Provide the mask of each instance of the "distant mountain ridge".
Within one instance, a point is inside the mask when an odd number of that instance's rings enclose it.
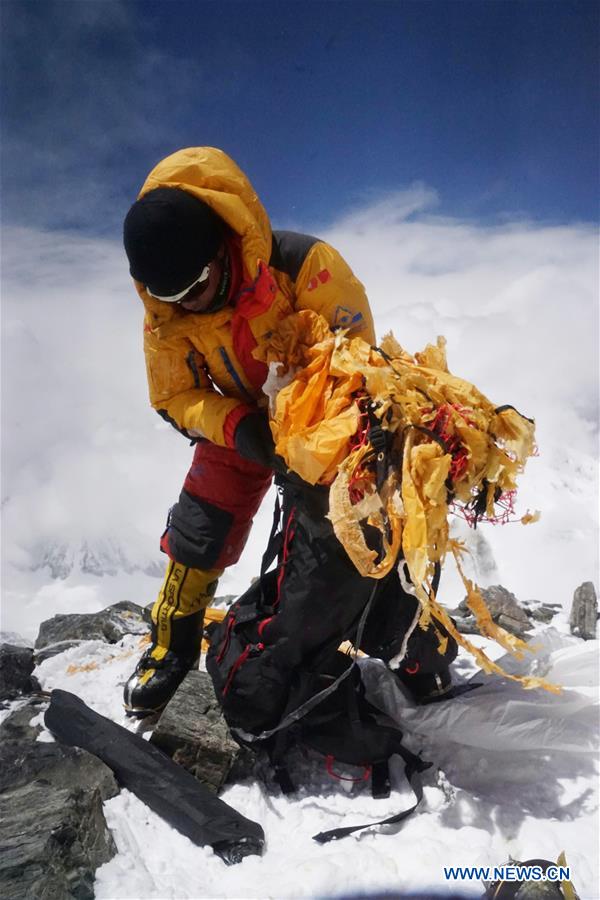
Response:
[[[84,538],[78,544],[59,541],[39,543],[31,550],[32,560],[31,569],[35,570],[47,568],[53,579],[65,579],[75,572],[98,576],[113,576],[121,572],[128,574],[139,572],[152,576],[161,577],[164,571],[164,562],[157,553],[155,558],[137,558],[126,551],[120,542],[110,538],[105,538],[92,542]]]

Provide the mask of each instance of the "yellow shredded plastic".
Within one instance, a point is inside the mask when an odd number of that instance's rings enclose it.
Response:
[[[388,574],[396,562],[402,539],[402,520],[397,505],[390,503],[382,503],[376,491],[369,484],[367,489],[371,491],[370,497],[377,498],[376,504],[369,504],[369,524],[373,525],[381,530],[383,542],[383,558],[376,565],[375,560],[378,554],[368,548],[360,524],[361,519],[360,506],[351,504],[348,489],[350,476],[369,449],[365,447],[349,455],[339,467],[337,476],[330,490],[330,504],[329,515],[339,540],[341,534],[344,547],[360,574],[365,577],[381,578]],[[384,496],[398,490],[393,474],[381,491]],[[388,534],[384,519],[387,514],[391,539]]]
[[[562,880],[560,884],[565,900],[579,900],[579,897],[571,881],[566,880]],[[563,850],[559,855],[556,862],[556,865],[563,868],[568,868],[565,851]]]
[[[277,335],[269,336],[253,353],[257,358],[280,367],[281,376],[292,366],[293,378],[274,398],[271,425],[277,452],[291,469],[311,484],[330,484],[330,517],[335,533],[362,576],[382,579],[395,564],[401,549],[421,608],[419,626],[441,623],[463,648],[467,649],[486,672],[495,672],[520,682],[523,686],[559,690],[540,679],[508,675],[460,634],[429,588],[436,568],[450,550],[467,590],[467,602],[476,619],[479,631],[517,656],[532,648],[495,624],[477,587],[465,577],[459,560],[465,548],[449,538],[449,501],[493,518],[498,497],[515,490],[517,478],[535,449],[535,424],[510,406],[497,407],[473,385],[449,372],[444,337],[413,356],[404,349],[390,332],[376,349],[359,338],[349,339],[342,331],[332,335],[324,318],[306,309],[283,320]],[[365,415],[366,403],[391,438],[391,457],[398,461],[377,490],[375,454],[366,436]],[[365,522],[378,528],[382,536],[382,558],[367,546],[361,529]],[[528,513],[520,519],[524,525],[536,521],[540,513]]]

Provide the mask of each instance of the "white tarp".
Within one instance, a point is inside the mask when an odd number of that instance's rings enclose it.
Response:
[[[421,735],[431,753],[445,752],[451,743],[457,749],[461,747],[511,754],[527,751],[579,754],[596,752],[598,744],[598,641],[584,641],[561,634],[550,627],[544,633],[535,637],[536,654],[519,661],[507,653],[498,662],[508,673],[540,676],[564,688],[559,696],[540,689],[525,690],[515,682],[479,672],[468,681],[482,683],[481,687],[451,700],[419,707],[406,698],[393,674],[380,661],[368,659],[360,661],[362,678],[370,701],[397,722],[413,744]]]

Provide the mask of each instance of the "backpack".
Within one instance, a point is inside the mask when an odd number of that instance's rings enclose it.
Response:
[[[233,737],[241,744],[266,751],[280,788],[287,794],[295,791],[285,760],[292,746],[308,747],[324,756],[327,769],[334,778],[336,762],[360,767],[362,774],[357,780],[370,779],[374,798],[390,796],[389,758],[396,753],[404,758],[406,776],[415,793],[416,802],[409,808],[377,824],[393,824],[409,816],[421,801],[422,791],[418,773],[431,766],[402,746],[402,732],[394,725],[381,723],[382,714],[367,701],[355,658],[337,650],[342,638],[351,637],[356,648],[361,645],[370,612],[387,582],[359,577],[319,506],[324,495],[286,485],[283,494],[283,527],[279,528],[280,506],[278,497],[273,527],[259,577],[231,607],[222,622],[209,624],[206,631],[210,644],[205,663]],[[320,842],[341,838],[370,824],[332,830],[313,837]],[[310,631],[310,653],[296,647]],[[332,630],[331,614],[341,621]],[[278,567],[267,572],[276,556]]]

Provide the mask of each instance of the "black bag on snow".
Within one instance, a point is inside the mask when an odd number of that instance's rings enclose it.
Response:
[[[45,725],[59,741],[88,751],[96,756],[112,769],[120,785],[129,789],[167,822],[198,846],[210,845],[216,854],[228,864],[240,862],[246,855],[261,855],[264,847],[264,833],[261,826],[245,817],[215,795],[189,772],[175,763],[156,746],[92,710],[76,695],[56,688],[51,694],[51,702],[45,714]]]
[[[414,597],[403,592],[396,572],[381,580],[360,577],[325,517],[327,510],[327,495],[317,489],[304,490],[286,485],[283,504],[283,528],[278,532],[279,506],[259,579],[233,604],[224,620],[207,627],[210,646],[205,662],[227,721],[238,742],[267,750],[282,790],[294,790],[285,765],[286,751],[294,744],[305,744],[324,754],[328,767],[336,761],[358,766],[371,775],[374,797],[389,795],[388,759],[398,752],[406,762],[406,774],[418,798],[414,806],[385,822],[398,821],[413,811],[422,796],[414,775],[428,765],[401,746],[402,733],[396,726],[381,724],[381,713],[367,702],[354,659],[338,652],[339,644],[347,638],[370,654],[389,660],[398,652],[418,607]],[[439,656],[435,635],[429,634],[423,646],[423,631],[416,628],[407,645],[407,659],[421,647],[425,667],[446,666],[457,653],[450,640],[445,659]],[[365,825],[315,836],[323,841],[341,837]],[[277,555],[277,568],[266,571]]]

